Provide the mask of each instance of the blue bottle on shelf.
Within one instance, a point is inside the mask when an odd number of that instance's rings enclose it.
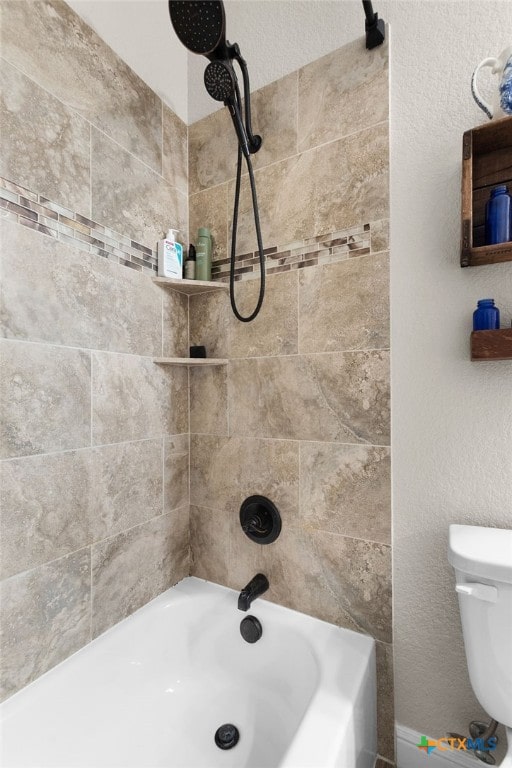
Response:
[[[490,198],[486,204],[485,227],[485,239],[487,245],[503,243],[512,240],[512,199],[509,193],[507,185],[500,185],[492,188]]]
[[[500,328],[500,316],[499,309],[494,304],[494,299],[483,299],[477,301],[477,308],[473,314],[473,331],[486,330],[495,330]]]

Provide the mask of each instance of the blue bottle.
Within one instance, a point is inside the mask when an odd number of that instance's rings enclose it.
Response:
[[[512,199],[508,192],[508,187],[505,185],[500,185],[492,188],[490,198],[486,204],[485,228],[486,228],[485,240],[487,245],[507,242],[512,240]]]
[[[477,308],[473,314],[473,331],[486,330],[495,330],[500,328],[500,316],[499,309],[494,304],[494,299],[483,299],[477,301]]]

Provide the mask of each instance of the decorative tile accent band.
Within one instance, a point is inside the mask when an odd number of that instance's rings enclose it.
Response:
[[[154,277],[157,273],[157,254],[156,250],[132,240],[128,237],[87,218],[14,183],[0,177],[0,218],[10,219],[75,247],[83,251],[97,255]]]
[[[49,200],[38,194],[0,177],[0,218],[10,219],[86,252],[91,253],[152,276],[157,275],[157,250],[151,248]],[[388,249],[388,220],[382,220],[265,249],[267,275],[336,262]],[[235,277],[236,281],[256,278],[259,274],[259,260],[257,251],[236,256]],[[229,259],[215,260],[212,265],[212,281],[229,282]]]
[[[308,238],[283,245],[265,249],[267,275],[331,263],[382,251],[388,249],[387,220],[377,221],[330,233]],[[259,274],[259,258],[257,251],[236,256],[235,280],[255,279]],[[227,282],[229,278],[229,258],[214,262],[212,266],[212,280]]]

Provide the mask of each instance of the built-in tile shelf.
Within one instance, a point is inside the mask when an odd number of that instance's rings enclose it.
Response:
[[[512,360],[512,328],[478,331],[471,332],[471,361],[493,361]]]
[[[216,366],[227,365],[228,361],[227,359],[212,358],[154,358],[153,362],[157,364],[195,367]]]
[[[152,278],[155,283],[164,287],[168,287],[178,292],[191,295],[229,289],[229,285],[226,283],[196,280],[177,279],[161,277]]]

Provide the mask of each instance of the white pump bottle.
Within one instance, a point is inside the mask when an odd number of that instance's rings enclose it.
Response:
[[[180,243],[176,242],[176,236],[179,230],[169,228],[166,238],[158,242],[158,276],[176,279],[182,279],[183,275],[183,247]]]

